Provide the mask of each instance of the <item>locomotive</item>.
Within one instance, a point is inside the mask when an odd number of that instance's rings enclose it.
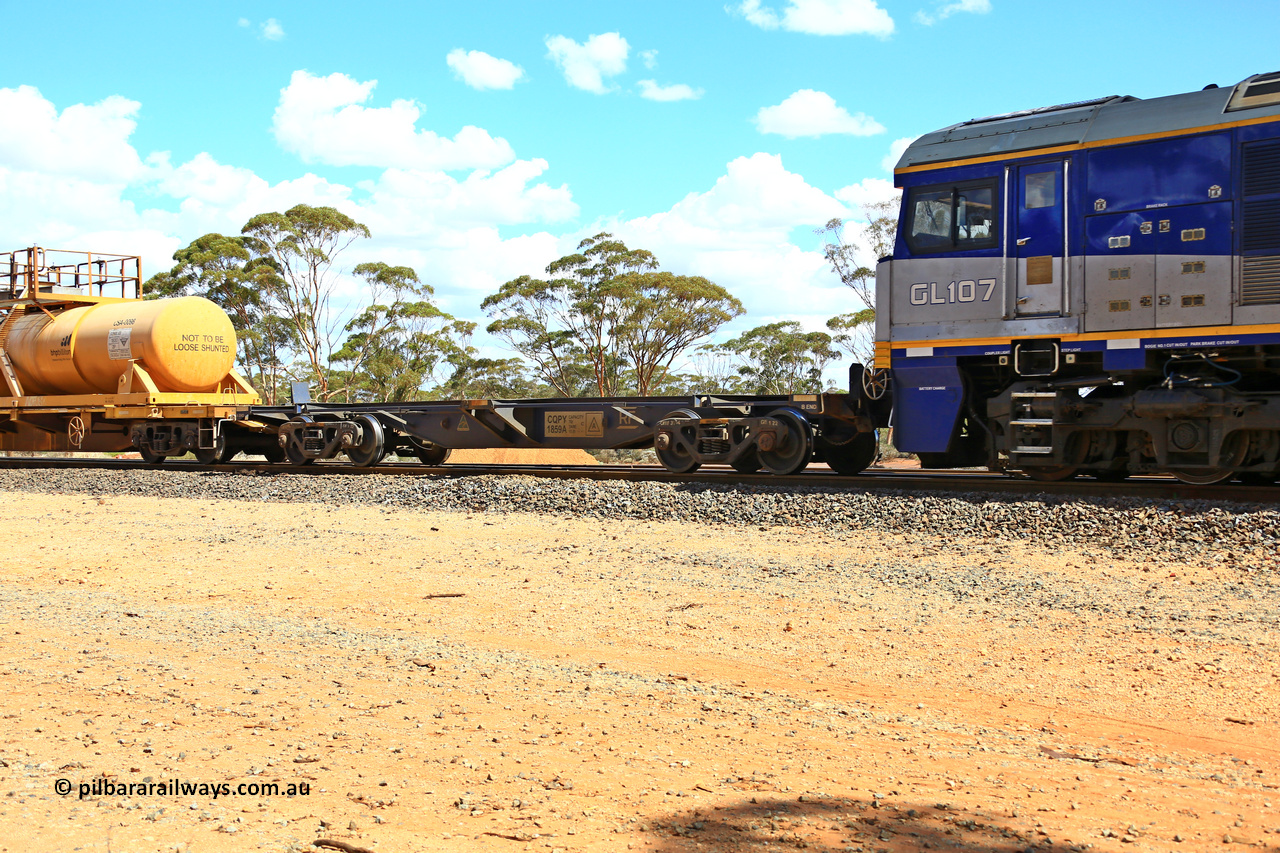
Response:
[[[1151,99],[1116,96],[978,118],[926,134],[907,147],[894,172],[903,197],[894,253],[877,264],[876,362],[862,377],[864,394],[891,400],[894,444],[934,468],[983,466],[1016,470],[1039,480],[1057,480],[1084,474],[1107,480],[1164,471],[1190,483],[1275,480],[1280,457],[1280,72],[1251,76],[1237,85]]]

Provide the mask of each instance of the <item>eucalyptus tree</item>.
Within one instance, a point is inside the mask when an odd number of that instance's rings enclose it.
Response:
[[[736,388],[740,393],[757,394],[797,394],[820,393],[824,390],[823,372],[828,364],[841,355],[833,336],[823,332],[804,332],[800,324],[794,321],[781,321],[753,328],[719,346],[720,351],[735,356],[738,362]]]
[[[263,256],[270,259],[279,276],[270,294],[280,314],[292,324],[298,347],[314,378],[320,400],[331,397],[327,364],[339,323],[335,320],[331,304],[339,278],[333,267],[338,258],[356,239],[370,237],[369,228],[332,207],[315,207],[299,204],[283,213],[271,212],[251,217],[241,233],[255,239]]]
[[[346,338],[340,348],[333,353],[331,362],[345,365],[345,370],[331,373],[331,380],[342,380],[340,387],[328,389],[331,396],[342,395],[346,401],[359,400],[407,401],[421,398],[424,384],[435,381],[436,371],[461,355],[475,327],[475,323],[459,320],[439,309],[431,300],[433,289],[421,281],[412,268],[374,262],[357,265],[353,271],[369,288],[370,303],[344,326]]]
[[[531,364],[536,378],[548,384],[560,396],[580,395],[583,370],[589,371],[598,396],[617,396],[631,380],[643,395],[667,372],[677,357],[743,311],[741,304],[722,288],[705,279],[657,272],[658,260],[649,250],[631,249],[607,232],[582,240],[577,251],[547,265],[545,279],[525,275],[509,281],[481,303],[493,319],[486,330],[503,339]]]

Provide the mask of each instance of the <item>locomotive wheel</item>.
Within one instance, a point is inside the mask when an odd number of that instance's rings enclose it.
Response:
[[[1063,453],[1066,464],[1050,466],[1028,466],[1021,469],[1022,473],[1032,479],[1043,482],[1058,482],[1074,478],[1079,472],[1079,465],[1084,462],[1091,446],[1091,437],[1079,432],[1070,435]]]
[[[777,445],[771,451],[759,450],[758,455],[764,468],[771,473],[777,475],[788,475],[798,473],[806,467],[812,456],[813,446],[813,433],[808,421],[798,412],[792,409],[781,409],[770,413],[770,417],[777,419],[786,427],[786,434],[779,437]]]
[[[1220,465],[1214,468],[1192,469],[1175,469],[1170,472],[1181,482],[1196,485],[1211,485],[1231,479],[1235,474],[1235,469],[1242,464],[1248,453],[1250,442],[1238,431],[1227,438],[1220,453]]]
[[[158,454],[148,449],[139,448],[138,451],[143,462],[147,464],[162,464],[168,456],[164,454]]]
[[[1032,479],[1043,482],[1053,482],[1064,481],[1075,477],[1079,470],[1078,466],[1070,465],[1037,467],[1033,466],[1022,468],[1022,473]]]
[[[849,441],[839,444],[832,443],[822,439],[818,439],[818,446],[827,465],[839,474],[846,475],[855,475],[861,473],[874,461],[878,447],[876,433],[868,432],[855,434]]]
[[[654,446],[655,452],[661,464],[668,470],[674,473],[691,473],[697,470],[701,464],[691,452],[686,442],[689,437],[679,434],[675,437],[679,440],[672,441],[666,448],[658,448],[656,441]],[[696,421],[701,417],[694,411],[687,409],[680,409],[667,414],[663,419],[674,418],[687,418]],[[692,439],[696,441],[696,434]]]
[[[749,474],[759,471],[761,467],[761,462],[757,450],[753,448],[730,464],[732,468],[740,473]]]
[[[355,419],[361,428],[361,440],[359,444],[348,447],[345,452],[351,462],[358,467],[371,467],[375,465],[382,459],[385,449],[385,438],[381,423],[371,415],[360,415]]]

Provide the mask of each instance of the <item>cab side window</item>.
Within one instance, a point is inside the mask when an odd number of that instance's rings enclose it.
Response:
[[[909,220],[906,224],[907,242],[914,253],[950,251],[965,251],[996,246],[998,241],[998,226],[996,214],[997,182],[993,180],[910,188],[907,205]]]

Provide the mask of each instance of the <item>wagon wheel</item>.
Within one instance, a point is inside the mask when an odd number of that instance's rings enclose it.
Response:
[[[359,467],[371,467],[381,460],[384,454],[385,446],[385,438],[382,426],[376,417],[367,414],[356,417],[355,421],[361,428],[361,440],[359,444],[348,447],[345,452],[352,463]]]
[[[696,441],[696,428],[701,416],[689,409],[681,409],[668,413],[662,420],[677,418],[690,420],[691,424],[682,426],[670,435],[670,443],[661,448],[655,440],[654,450],[661,464],[668,470],[674,473],[691,473],[700,467],[700,463],[690,445]]]
[[[83,419],[79,416],[73,416],[68,423],[68,440],[72,447],[79,448],[82,446],[86,431]]]
[[[813,445],[813,431],[807,420],[799,412],[785,407],[770,413],[770,417],[780,421],[785,428],[785,434],[779,436],[773,450],[758,450],[761,463],[766,470],[775,475],[788,475],[797,473],[805,468],[812,457]]]
[[[761,467],[761,463],[759,458],[758,451],[754,448],[752,448],[737,459],[730,463],[731,467],[740,473],[749,474],[757,472]]]
[[[227,442],[225,436],[220,434],[216,440],[213,448],[197,449],[193,452],[198,463],[204,465],[223,464],[230,458]]]
[[[148,448],[137,448],[143,462],[147,464],[158,464],[163,463],[166,459],[168,455],[160,454],[154,452]]]
[[[869,366],[863,370],[861,378],[861,387],[863,395],[867,399],[875,401],[881,400],[887,393],[890,381],[889,370],[882,368],[877,369]]]
[[[451,449],[435,445],[427,447],[420,446],[414,443],[414,454],[422,464],[430,466],[437,466],[442,465],[447,461],[451,454]]]
[[[817,443],[826,464],[840,475],[855,475],[860,473],[873,463],[878,449],[877,434],[873,432],[858,433],[846,442],[837,444],[822,438]]]

